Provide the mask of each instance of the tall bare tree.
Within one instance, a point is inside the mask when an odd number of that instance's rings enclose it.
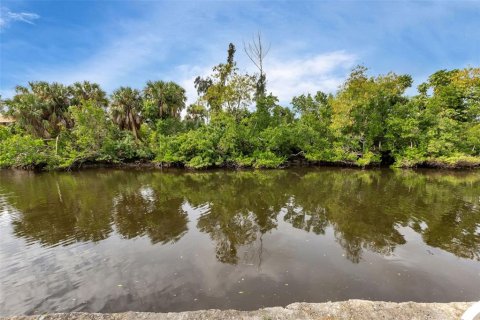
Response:
[[[266,45],[262,40],[261,32],[257,32],[257,34],[253,36],[252,41],[248,43],[243,43],[245,52],[249,58],[257,68],[259,72],[259,77],[257,81],[256,88],[256,98],[264,97],[266,94],[266,75],[264,69],[264,60],[268,53],[270,49],[270,44]]]

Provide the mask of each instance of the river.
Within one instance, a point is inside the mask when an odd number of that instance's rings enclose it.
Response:
[[[37,173],[11,170],[0,171],[0,316],[54,312],[184,311],[213,308],[249,310],[301,301],[312,302],[336,301],[354,298],[376,300],[433,302],[472,301],[480,299],[480,171],[392,170],[387,169],[298,168],[283,170],[253,171],[211,171],[92,169],[76,172]]]

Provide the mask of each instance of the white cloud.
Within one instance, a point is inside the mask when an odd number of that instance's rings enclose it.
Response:
[[[212,72],[212,68],[214,64],[210,66],[204,66],[202,67],[198,66],[182,65],[175,68],[173,75],[172,80],[175,81],[186,90],[187,100],[187,104],[194,103],[198,97],[196,89],[194,85],[194,81],[197,76],[201,76],[203,77],[207,76]]]
[[[1,8],[0,9],[0,30],[2,30],[7,27],[7,26],[13,22],[22,22],[30,24],[34,24],[34,20],[38,19],[41,17],[39,15],[35,13],[25,12],[13,12],[8,9],[8,8],[3,7]]]
[[[344,82],[349,71],[357,62],[357,56],[343,51],[336,51],[314,55],[309,57],[300,59],[296,58],[290,58],[266,57],[265,69],[267,76],[267,90],[279,98],[280,103],[284,105],[288,105],[293,97],[306,93],[310,93],[314,94],[318,91],[323,91],[328,93],[336,91],[340,85]],[[183,65],[176,67],[170,75],[169,79],[175,81],[185,89],[187,94],[187,104],[194,103],[198,97],[194,84],[194,79],[198,76],[207,76],[211,74],[213,66],[221,61],[212,62],[208,65],[199,66],[187,65]],[[255,69],[250,66],[246,69],[251,74],[255,72]],[[246,59],[240,62],[248,63]]]
[[[161,56],[164,53],[160,47],[163,39],[148,34],[140,35],[133,33],[118,39],[113,40],[102,47],[88,58],[78,64],[60,68],[56,68],[50,71],[42,69],[29,72],[28,78],[33,79],[41,79],[47,81],[54,81],[66,84],[71,84],[75,82],[87,80],[101,84],[103,88],[110,92],[121,85],[132,85],[139,76],[134,73],[136,73],[151,62],[153,57]],[[147,80],[141,79],[142,82]]]
[[[266,60],[267,86],[268,90],[278,97],[281,102],[286,103],[290,102],[291,97],[305,93],[314,93],[317,91],[331,92],[335,91],[344,80],[347,72],[356,64],[357,57],[344,51],[336,51],[315,55],[309,58],[297,59],[280,59],[274,58]]]
[[[186,105],[192,104],[196,102],[198,98],[197,91],[194,84],[194,81],[197,76],[205,77],[212,73],[213,62],[211,66],[203,66],[181,65],[176,67],[168,76],[168,81],[174,81],[185,89],[187,98]],[[186,109],[184,109],[181,114],[183,118],[186,114]]]
[[[202,27],[203,18],[193,19],[181,19],[185,16],[191,17],[194,7],[189,11],[175,7],[161,8],[154,7],[140,19],[126,19],[119,21],[111,21],[102,28],[103,40],[90,53],[72,61],[60,59],[57,65],[45,65],[26,69],[22,75],[25,79],[34,80],[56,81],[66,84],[86,80],[99,83],[108,93],[121,85],[133,86],[140,89],[148,79],[158,79],[175,81],[186,89],[188,99],[187,103],[193,103],[197,98],[194,82],[195,77],[209,75],[212,71],[212,67],[225,59],[227,38],[238,44],[241,43],[239,35],[232,35],[227,32],[220,39],[214,38],[209,41],[199,40],[205,31]],[[280,102],[284,105],[288,104],[293,96],[308,92],[313,93],[319,90],[330,92],[335,91],[357,59],[355,55],[342,51],[336,51],[319,54],[299,55],[297,46],[279,45],[280,51],[271,51],[266,59],[267,87],[268,91],[279,97]],[[239,44],[236,59],[241,69],[255,72]],[[10,13],[11,19],[30,19],[29,13],[21,13],[12,16],[10,11],[2,9],[2,24],[6,12]],[[188,21],[188,28],[184,23],[179,21]],[[169,30],[166,34],[158,30]],[[218,46],[221,41],[225,46]],[[189,45],[192,49],[186,50]]]
[[[333,52],[319,54],[306,58],[298,59],[294,59],[270,57],[266,58],[265,68],[267,76],[267,90],[279,98],[280,103],[288,105],[293,97],[299,95],[306,93],[316,93],[317,91],[332,92],[336,91],[340,85],[346,78],[347,74],[357,61],[357,57],[344,51],[335,51]],[[198,76],[205,76],[210,74],[215,62],[208,66],[194,66],[184,65],[177,67],[175,71],[176,79],[180,85],[184,87],[187,91],[188,103],[192,103],[197,99],[197,95],[194,85],[194,79]],[[249,74],[256,71],[252,68],[248,68]]]

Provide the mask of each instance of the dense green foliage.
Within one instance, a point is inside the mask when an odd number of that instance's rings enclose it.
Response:
[[[365,67],[356,67],[336,93],[328,95],[322,92],[301,95],[292,99],[291,108],[280,106],[275,96],[258,93],[258,82],[262,82],[262,92],[266,85],[265,74],[259,75],[241,74],[234,59],[235,47],[230,43],[227,62],[214,66],[212,76],[204,78],[198,77],[195,82],[199,97],[195,103],[186,107],[185,90],[175,82],[149,81],[142,91],[122,86],[109,97],[98,85],[86,82],[66,86],[57,83],[31,82],[28,87],[18,86],[14,98],[2,101],[4,112],[16,120],[16,125],[0,128],[0,167],[28,167],[69,168],[85,162],[107,162],[152,161],[165,165],[183,165],[190,168],[205,168],[217,166],[271,168],[282,166],[292,159],[303,158],[315,163],[337,163],[361,166],[388,164],[401,167],[411,167],[421,165],[450,166],[475,166],[480,164],[480,68],[473,68],[437,71],[418,87],[418,94],[410,97],[404,93],[413,83],[411,76],[391,73],[374,77],[369,76]]]

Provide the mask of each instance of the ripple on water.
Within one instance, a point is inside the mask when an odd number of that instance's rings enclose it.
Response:
[[[81,172],[15,176],[0,172],[0,315],[68,311],[116,312],[128,310],[149,311],[173,311],[215,308],[255,309],[262,306],[284,305],[301,300],[316,302],[354,298],[400,301],[456,301],[480,299],[480,197],[480,173],[473,172],[468,174],[378,170],[311,169],[290,170],[184,173],[165,171],[91,170]]]

